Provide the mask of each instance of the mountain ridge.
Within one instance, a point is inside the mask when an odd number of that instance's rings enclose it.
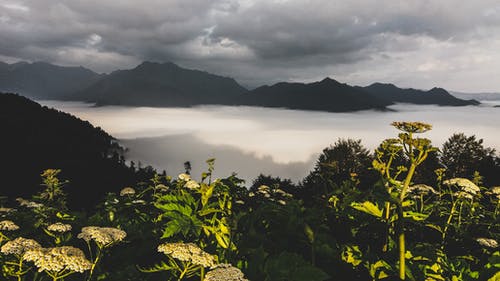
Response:
[[[290,82],[279,82],[272,85],[264,85],[249,91],[234,79],[200,70],[184,68],[172,62],[157,62],[145,61],[133,68],[114,71],[108,74],[98,74],[82,67],[64,67],[42,62],[21,62],[10,64],[0,63],[0,91],[17,92],[32,98],[70,100],[92,102],[99,106],[108,105],[169,107],[187,107],[199,105],[235,105],[288,108],[292,109],[343,112],[372,109],[379,110],[388,110],[387,106],[396,103],[433,104],[451,106],[478,105],[478,101],[459,99],[444,89],[436,87],[426,91],[411,88],[403,89],[393,84],[376,82],[368,86],[352,86],[327,77],[320,81],[310,83]],[[19,79],[12,78],[17,73]]]

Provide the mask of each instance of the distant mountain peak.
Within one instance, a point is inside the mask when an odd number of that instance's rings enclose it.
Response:
[[[327,77],[325,78],[318,83],[331,83],[342,84],[336,80],[329,77]]]

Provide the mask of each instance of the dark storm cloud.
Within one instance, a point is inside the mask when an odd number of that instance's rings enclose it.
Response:
[[[261,1],[243,0],[153,0],[137,1],[87,0],[83,1],[43,0],[0,0],[0,58],[31,60],[44,60],[55,63],[71,65],[83,65],[99,71],[110,71],[118,68],[131,67],[143,60],[174,61],[182,65],[233,76],[249,86],[278,80],[313,79],[320,75],[336,74],[335,69],[342,68],[352,74],[376,60],[397,67],[397,58],[407,59],[407,64],[419,63],[407,54],[415,52],[421,56],[435,59],[419,69],[432,69],[438,59],[434,56],[441,46],[435,46],[439,42],[453,44],[458,48],[469,48],[475,54],[469,42],[477,42],[490,49],[497,45],[491,43],[500,28],[500,6],[497,1],[412,0],[408,1],[372,0]],[[388,67],[378,70],[388,76],[390,71]],[[454,58],[459,63],[464,63],[458,52]],[[402,69],[395,69],[393,73],[400,73]]]

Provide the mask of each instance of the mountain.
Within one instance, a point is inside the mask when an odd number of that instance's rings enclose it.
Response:
[[[64,67],[42,62],[26,63],[28,62],[20,62],[12,64],[0,63],[0,91],[5,92],[15,92],[36,99],[70,99],[73,94],[78,91],[89,86],[99,80],[102,76],[88,69],[81,67]]]
[[[271,107],[280,107],[294,109],[327,111],[334,112],[342,112],[371,109],[378,109],[383,110],[392,103],[374,96],[360,89],[341,83],[329,78],[326,78],[321,81],[307,84],[301,83],[278,83],[271,86],[263,86],[242,95],[238,99],[237,104],[241,105]]]
[[[378,98],[383,99],[387,101],[394,102],[418,104],[433,104],[447,106],[454,106],[477,105],[480,103],[475,100],[466,100],[460,99],[452,95],[444,89],[440,88],[434,88],[428,91],[419,90],[410,88],[406,89],[399,88],[392,84],[375,83],[365,87],[357,87],[363,90]]]
[[[15,198],[19,196],[28,196],[40,191],[40,173],[47,168],[62,169],[61,178],[72,180],[64,189],[69,195],[68,201],[73,205],[81,207],[88,207],[100,200],[107,192],[119,190],[124,187],[152,177],[152,171],[150,167],[137,171],[133,168],[126,165],[122,153],[123,149],[114,138],[102,130],[69,114],[45,107],[24,97],[13,94],[0,94],[0,126],[2,133],[0,140],[0,146],[2,150],[2,159],[0,166],[2,181],[0,188],[0,195]]]
[[[115,71],[79,93],[78,96],[82,99],[95,102],[99,105],[105,105],[109,104],[116,105],[159,106],[189,106],[203,104],[226,104],[237,96],[247,91],[233,79],[216,75],[201,71],[182,68],[172,63],[163,63],[145,62],[133,69]]]

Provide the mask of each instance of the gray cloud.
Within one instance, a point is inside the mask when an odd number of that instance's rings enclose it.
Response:
[[[431,1],[351,0],[282,1],[260,0],[167,0],[123,1],[101,0],[70,1],[54,0],[0,0],[0,58],[27,60],[40,60],[67,65],[82,65],[98,71],[110,71],[120,68],[129,68],[143,60],[172,61],[188,67],[196,68],[234,77],[244,84],[251,86],[283,80],[298,80],[307,81],[327,76],[339,77],[354,83],[365,83],[382,79],[422,88],[443,84],[454,89],[465,90],[471,88],[460,78],[480,71],[485,78],[500,73],[500,56],[493,51],[499,46],[497,38],[500,33],[500,5],[496,0],[468,1],[459,2],[452,0]],[[500,90],[485,79],[485,83],[475,83],[483,90]],[[494,66],[481,71],[481,63]],[[459,79],[444,72],[452,70]],[[376,72],[365,69],[377,67]],[[419,75],[412,83],[412,75]]]

